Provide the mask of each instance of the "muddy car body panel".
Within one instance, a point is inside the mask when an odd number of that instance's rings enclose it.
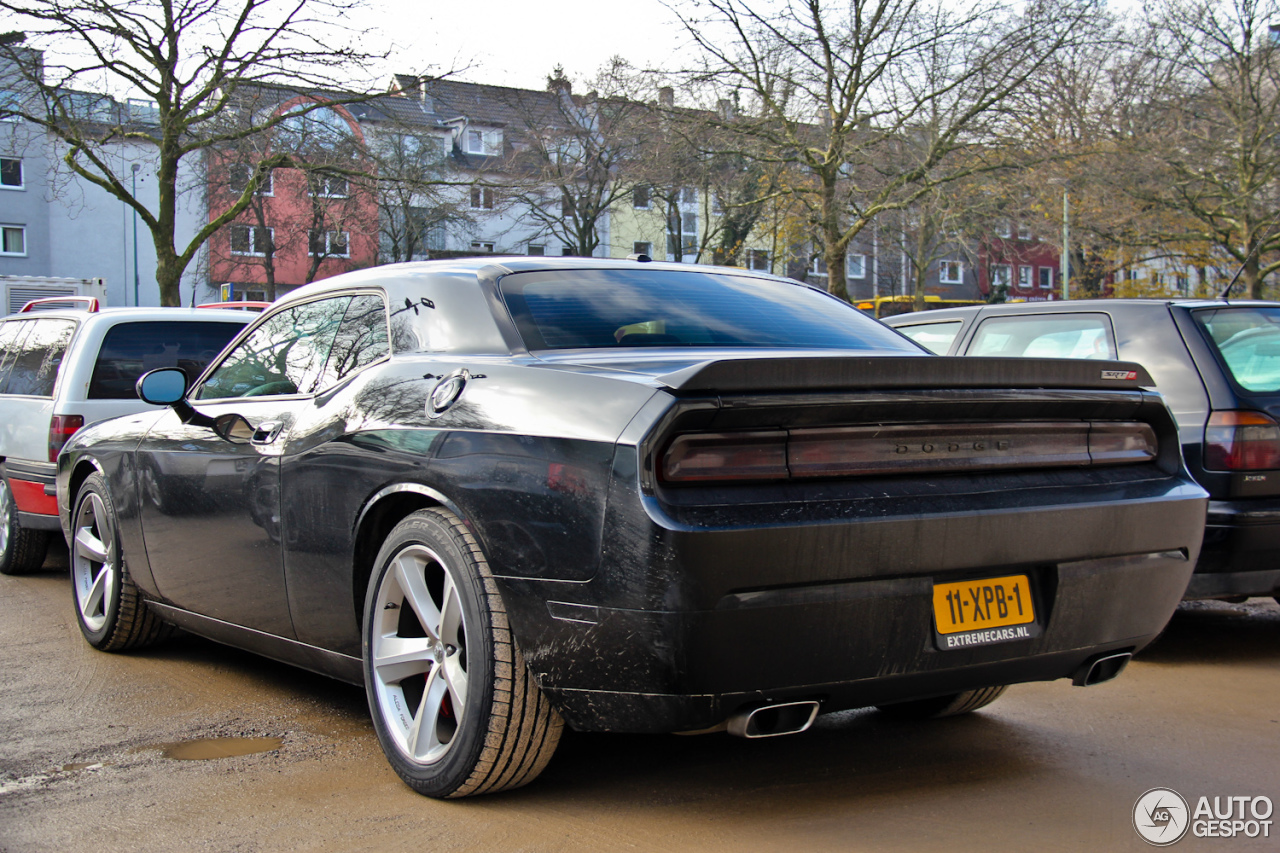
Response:
[[[1078,677],[1100,658],[1140,649],[1161,630],[1184,590],[1200,545],[1206,496],[1183,469],[1173,418],[1138,366],[1120,363],[934,358],[849,307],[795,282],[735,270],[560,258],[414,263],[346,275],[303,289],[274,304],[192,387],[189,404],[207,419],[240,414],[255,434],[239,444],[173,410],[89,429],[71,441],[58,463],[65,530],[75,536],[77,496],[95,470],[110,482],[123,553],[143,596],[159,616],[203,635],[359,683],[381,547],[406,516],[433,506],[458,519],[485,559],[516,643],[538,687],[570,725],[582,730],[681,731],[715,726],[745,708],[786,701],[816,702],[825,710],[907,701],[1013,682]],[[376,303],[385,346],[357,368],[310,388],[259,370],[261,385],[225,395],[234,354],[285,312],[338,298]],[[606,329],[615,340],[561,347],[583,315],[575,292],[668,292],[671,283],[779,296],[832,317],[832,335],[745,343],[725,332],[751,324],[737,316],[698,340],[666,297]],[[940,632],[936,600],[944,586],[994,579],[1035,613],[1034,621],[994,632]],[[575,293],[535,306],[530,282]],[[789,307],[764,321],[787,334]],[[331,348],[350,353],[340,329]]]

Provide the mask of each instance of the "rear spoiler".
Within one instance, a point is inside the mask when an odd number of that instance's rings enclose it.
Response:
[[[1131,362],[1072,359],[1044,359],[928,356],[842,357],[801,355],[788,357],[726,359],[702,363],[656,377],[659,383],[680,394],[862,390],[879,389],[1087,389],[1128,390],[1154,387],[1154,381],[1142,366]]]

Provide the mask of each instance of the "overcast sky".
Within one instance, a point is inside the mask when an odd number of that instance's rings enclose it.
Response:
[[[387,30],[392,52],[388,71],[400,73],[437,72],[450,68],[464,69],[457,78],[471,82],[544,89],[547,77],[558,63],[572,79],[585,80],[617,54],[639,67],[671,66],[675,55],[689,40],[671,12],[657,0],[553,0],[547,4],[522,0],[482,0],[438,2],[419,0],[380,0],[380,12],[370,24]]]

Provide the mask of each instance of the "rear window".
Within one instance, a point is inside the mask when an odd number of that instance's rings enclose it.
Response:
[[[897,327],[898,331],[935,354],[945,355],[960,330],[962,323],[959,319],[945,322],[918,324]]]
[[[856,350],[891,350],[919,354],[919,350],[850,305],[803,286],[741,276],[692,270],[573,270],[514,274],[503,277],[499,286],[526,346],[531,350],[634,347],[638,346],[782,348],[826,348]]]
[[[1243,307],[1195,311],[1194,317],[1218,352],[1235,381],[1246,390],[1258,392],[1280,392],[1280,309]]]
[[[25,330],[19,332],[15,345],[5,356],[4,393],[19,395],[47,397],[52,396],[61,363],[77,325],[74,320],[54,319],[43,319],[24,322]]]
[[[1117,353],[1108,315],[1100,313],[1082,313],[1078,314],[1032,315],[993,317],[982,320],[965,355],[972,356],[1095,359],[1116,359]]]
[[[88,399],[132,399],[136,397],[135,386],[139,377],[148,371],[163,367],[179,367],[185,371],[190,381],[194,381],[209,363],[243,327],[237,323],[184,321],[178,322],[144,322],[119,323],[107,331],[97,358],[88,391]]]

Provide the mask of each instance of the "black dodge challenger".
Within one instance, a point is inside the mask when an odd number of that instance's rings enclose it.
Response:
[[[498,258],[391,265],[310,284],[275,303],[196,378],[168,368],[142,377],[139,395],[166,408],[81,430],[59,456],[58,492],[80,625],[89,643],[102,650],[136,649],[175,627],[365,686],[377,734],[396,773],[422,794],[451,798],[513,788],[534,779],[550,759],[565,724],[582,731],[667,732],[723,729],[752,738],[803,731],[818,713],[871,705],[905,716],[942,716],[981,708],[1012,683],[1067,678],[1083,686],[1108,679],[1161,630],[1184,591],[1201,543],[1207,495],[1185,474],[1173,421],[1142,368],[1120,362],[935,357],[841,301],[800,283],[735,269],[595,259]]]

